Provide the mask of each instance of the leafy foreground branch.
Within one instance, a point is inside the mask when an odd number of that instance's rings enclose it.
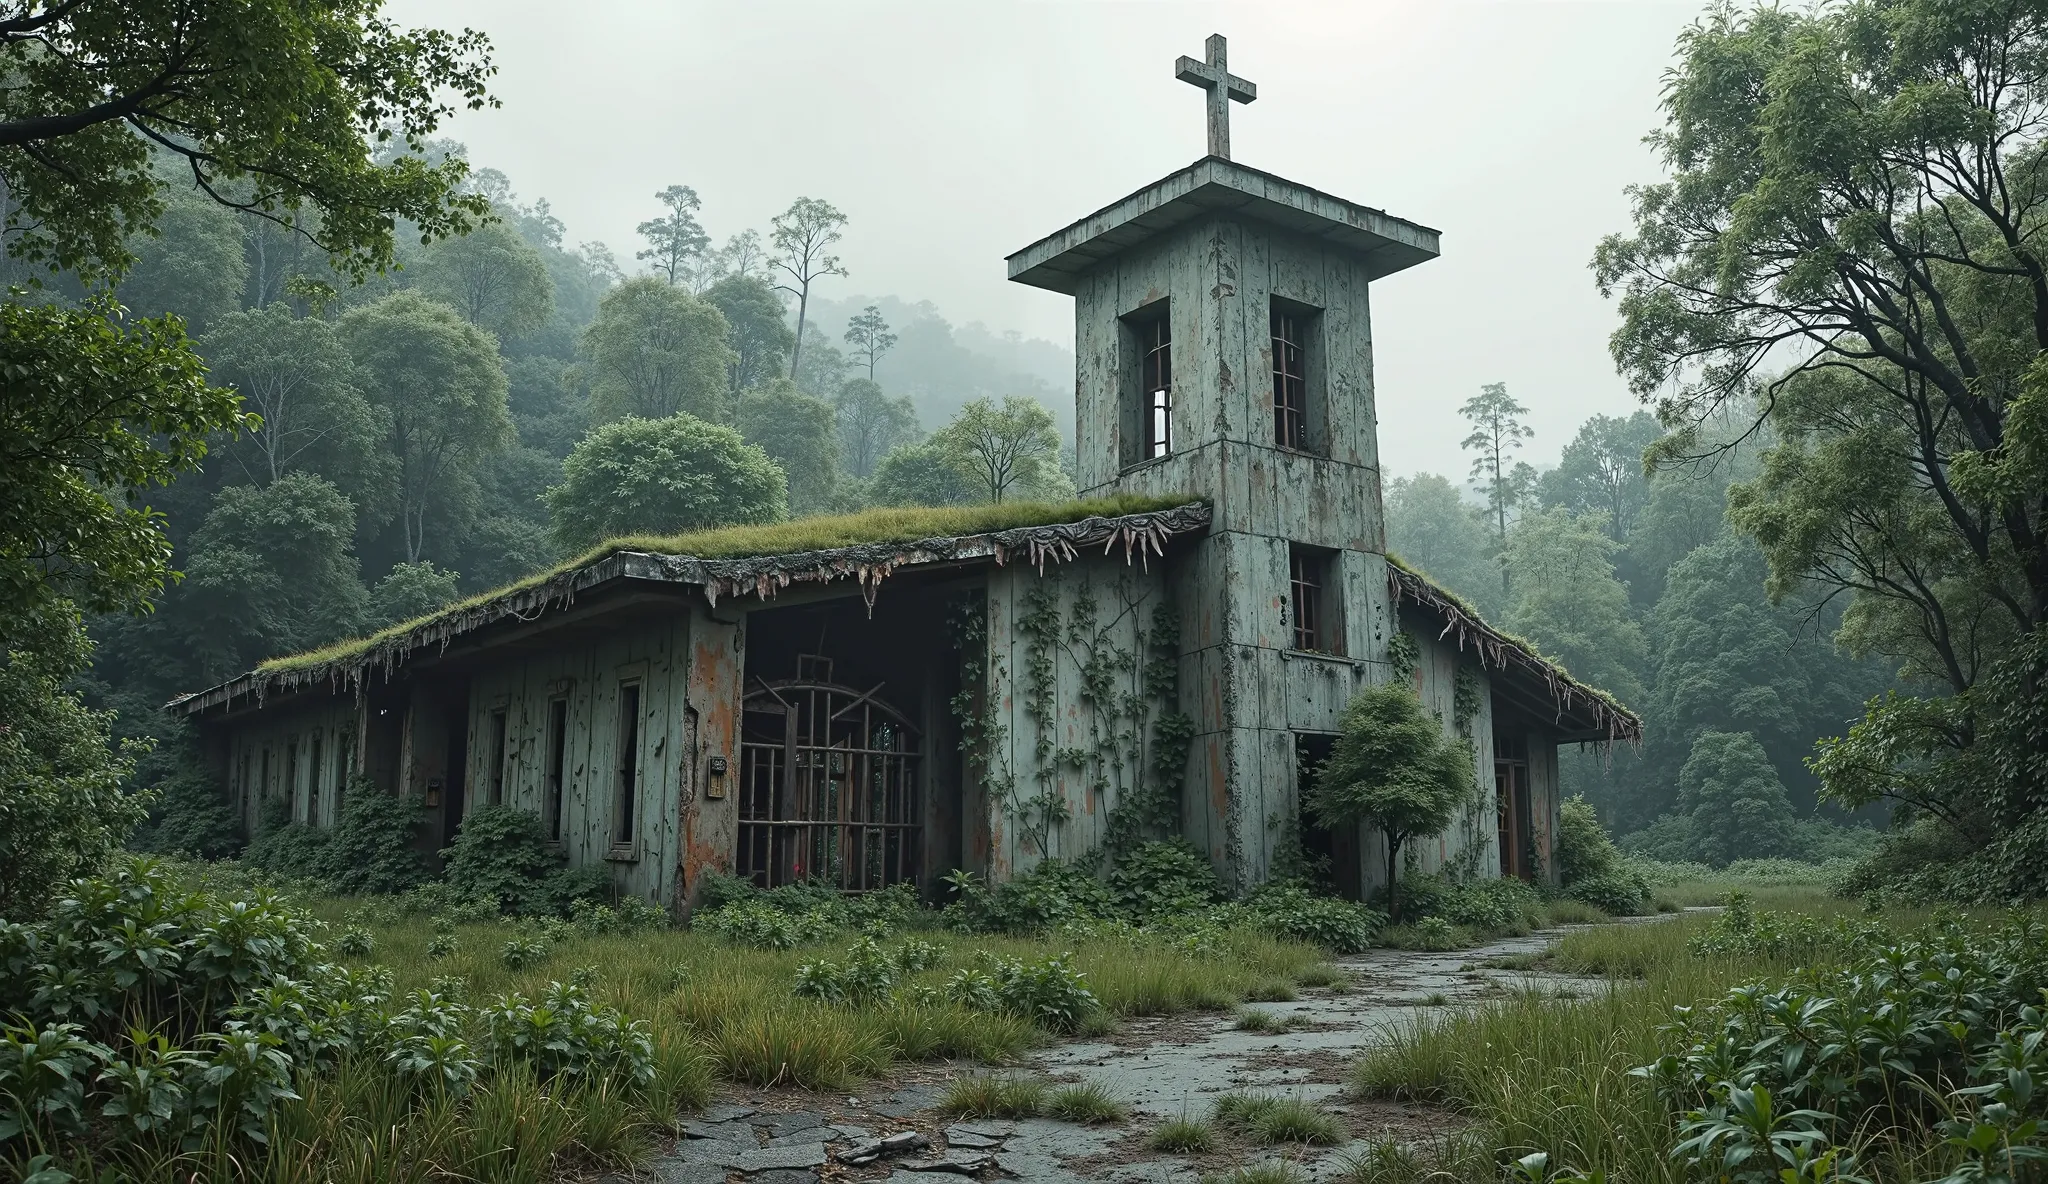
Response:
[[[1457,1179],[1547,1182],[1720,1180],[1736,1184],[1796,1184],[1800,1181],[2039,1181],[2048,1162],[2048,1097],[2034,1087],[2048,1072],[2042,987],[2048,984],[2048,930],[2028,917],[1993,925],[1940,915],[1900,936],[1901,924],[1754,912],[1739,898],[1715,921],[1652,927],[1633,957],[1615,950],[1613,934],[1561,942],[1557,960],[1564,966],[1641,975],[1585,999],[1563,999],[1534,989],[1472,1011],[1429,1017],[1356,1065],[1352,1088],[1363,1095],[1437,1101],[1474,1116],[1476,1131],[1441,1148],[1439,1165]]]

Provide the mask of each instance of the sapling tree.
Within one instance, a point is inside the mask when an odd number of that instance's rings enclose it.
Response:
[[[1416,694],[1401,684],[1385,684],[1359,693],[1345,710],[1341,734],[1318,772],[1307,805],[1319,824],[1332,828],[1363,823],[1384,833],[1387,847],[1387,883],[1390,917],[1399,920],[1397,881],[1399,851],[1405,840],[1441,833],[1451,823],[1459,805],[1471,797],[1476,786],[1472,755],[1427,712]]]

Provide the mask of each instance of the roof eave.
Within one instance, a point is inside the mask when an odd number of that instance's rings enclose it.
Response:
[[[1220,157],[1204,158],[1023,248],[1007,258],[1010,280],[1068,294],[1076,290],[1081,276],[1102,262],[1175,227],[1204,216],[1247,216],[1317,240],[1365,259],[1370,278],[1377,279],[1437,257],[1441,234],[1435,230]]]

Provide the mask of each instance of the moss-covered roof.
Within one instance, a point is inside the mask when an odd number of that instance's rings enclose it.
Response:
[[[1189,496],[1157,497],[1121,495],[1061,503],[1011,502],[976,506],[895,508],[662,536],[630,536],[606,541],[571,560],[500,588],[452,603],[428,615],[311,651],[269,659],[250,672],[211,689],[178,697],[169,706],[190,712],[250,694],[259,698],[320,682],[357,684],[371,667],[393,668],[417,648],[446,645],[455,636],[509,617],[529,618],[551,604],[567,603],[584,590],[620,577],[700,585],[714,599],[752,591],[764,597],[793,582],[859,579],[866,595],[897,567],[925,562],[986,557],[1000,563],[1015,554],[1036,565],[1072,559],[1081,545],[1123,546],[1127,553],[1156,552],[1170,535],[1207,528],[1207,505]]]
[[[884,509],[759,526],[743,526],[665,536],[631,536],[607,542],[544,572],[373,633],[304,653],[275,658],[226,683],[172,700],[171,708],[190,714],[246,697],[258,699],[324,683],[335,689],[362,685],[372,670],[392,671],[421,648],[444,648],[456,637],[499,622],[525,621],[611,580],[636,579],[701,587],[709,599],[751,594],[766,598],[792,583],[857,580],[870,602],[880,582],[900,567],[977,558],[1003,563],[1014,557],[1036,566],[1073,560],[1083,547],[1123,548],[1127,558],[1162,553],[1167,538],[1208,528],[1209,507],[1197,498],[1121,496],[1054,504],[1025,502],[963,507]],[[1560,711],[1587,719],[1608,739],[1639,740],[1642,721],[1611,696],[1574,678],[1530,643],[1485,623],[1472,606],[1390,552],[1388,585],[1394,605],[1408,600],[1444,619],[1442,635],[1476,651],[1483,665],[1540,681]]]
[[[1487,624],[1471,604],[1392,552],[1388,552],[1389,590],[1395,608],[1407,599],[1443,618],[1445,625],[1441,637],[1454,639],[1460,648],[1472,648],[1484,667],[1521,673],[1542,682],[1561,715],[1568,712],[1587,718],[1606,741],[1641,741],[1642,719],[1607,692],[1574,678],[1559,661],[1543,656],[1532,642]]]

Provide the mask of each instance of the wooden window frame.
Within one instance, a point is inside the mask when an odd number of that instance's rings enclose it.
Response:
[[[489,805],[503,805],[506,801],[506,769],[510,754],[509,705],[499,705],[491,708],[488,713],[490,751],[492,763],[488,776]]]
[[[1301,544],[1290,544],[1288,550],[1288,597],[1291,650],[1337,657],[1344,657],[1344,632],[1342,626],[1340,552]]]
[[[1173,359],[1170,298],[1156,299],[1119,318],[1124,348],[1130,361],[1123,381],[1121,419],[1124,440],[1120,461],[1123,469],[1144,465],[1171,455],[1174,449],[1173,416],[1174,410]]]
[[[637,856],[639,832],[637,818],[644,780],[640,749],[643,739],[640,718],[644,704],[645,678],[640,676],[621,678],[618,686],[613,785],[609,851],[612,858],[632,858]]]
[[[1274,445],[1282,450],[1313,455],[1327,455],[1327,412],[1321,343],[1323,309],[1275,295],[1269,301],[1269,344],[1271,352],[1271,401]]]
[[[543,742],[544,747],[542,818],[548,842],[559,845],[563,842],[565,796],[568,762],[569,696],[559,693],[548,700]]]

